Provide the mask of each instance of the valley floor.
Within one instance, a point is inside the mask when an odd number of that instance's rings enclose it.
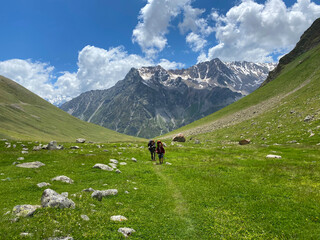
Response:
[[[291,144],[272,146],[249,145],[241,146],[231,142],[222,146],[209,141],[196,144],[190,141],[186,143],[167,144],[165,162],[172,164],[156,165],[151,161],[146,145],[139,143],[92,144],[64,144],[65,150],[50,151],[46,150],[32,151],[33,143],[15,143],[17,148],[5,148],[5,142],[0,142],[0,239],[21,239],[20,233],[29,233],[29,239],[47,239],[51,237],[62,237],[71,236],[75,239],[125,239],[117,230],[122,227],[128,227],[136,230],[129,239],[318,239],[320,235],[320,154],[319,146],[311,146]],[[12,212],[14,206],[25,204],[39,205],[42,193],[48,187],[59,193],[68,192],[69,198],[75,202],[75,209],[40,208],[30,217],[21,217],[13,221],[16,217]],[[91,193],[81,191],[90,187],[96,190],[118,189],[118,195],[105,197],[100,201],[92,198]],[[112,158],[128,165],[118,165],[119,173],[92,168],[97,163],[108,164]],[[19,156],[24,158],[21,162],[40,161],[46,165],[36,169],[17,168],[14,164]],[[74,180],[73,185],[50,180],[59,175],[65,175]],[[124,215],[128,221],[116,222],[109,220],[112,215]],[[29,150],[29,154],[21,154],[22,149],[21,144],[25,144]],[[41,182],[49,182],[51,186],[40,188],[36,185]],[[281,159],[265,158],[269,154],[281,155]],[[88,215],[89,221],[82,219],[80,215]],[[79,145],[80,149],[69,149],[75,145]],[[138,159],[136,163],[132,158]]]

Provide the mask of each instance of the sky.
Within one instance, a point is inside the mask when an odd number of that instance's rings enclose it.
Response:
[[[167,69],[186,68],[198,63],[216,58],[227,61],[277,62],[280,57],[292,50],[302,34],[320,15],[320,0],[148,0],[12,0],[8,1],[0,0],[0,74],[13,80],[52,103],[58,105],[75,97],[85,91],[110,88],[118,81],[124,78],[127,72],[133,67],[160,65]]]

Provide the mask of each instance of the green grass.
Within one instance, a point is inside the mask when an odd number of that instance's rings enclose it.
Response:
[[[100,149],[94,144],[84,144],[82,150],[73,150],[29,152],[23,162],[40,161],[47,165],[37,169],[16,168],[12,163],[20,156],[21,147],[6,149],[1,141],[1,178],[10,180],[0,181],[0,213],[2,217],[0,221],[0,239],[20,239],[20,232],[28,232],[34,234],[32,239],[42,239],[54,236],[72,236],[76,239],[122,239],[122,235],[116,231],[120,227],[132,227],[137,231],[130,239],[317,239],[320,234],[320,205],[318,204],[320,195],[320,159],[319,148],[305,145],[295,146],[279,146],[261,147],[253,145],[240,146],[230,143],[221,147],[220,143],[206,142],[199,144],[187,143],[167,147],[166,160],[173,165],[154,165],[149,159],[149,154],[146,148],[140,148],[140,144],[106,144]],[[38,210],[33,217],[20,218],[18,222],[11,223],[12,214],[4,215],[7,211],[11,211],[16,204],[39,204],[43,189],[38,188],[36,184],[43,181],[51,183],[51,188],[58,192],[67,192],[78,195],[70,198],[76,203],[76,209],[52,209],[46,208]],[[119,190],[119,195],[106,198],[100,202],[91,198],[89,193],[83,193],[81,190],[90,187],[100,190],[115,188]],[[110,158],[126,161],[128,165],[119,167],[122,173],[107,172],[91,167],[96,163],[108,163]],[[74,180],[74,184],[51,182],[50,179],[58,175],[66,175]],[[128,218],[127,222],[115,223],[110,221],[110,216],[120,214]],[[267,154],[280,154],[283,159],[266,159]],[[81,213],[89,216],[90,221],[85,221],[80,218]],[[138,159],[137,163],[131,161],[132,156]],[[24,143],[30,148],[33,144]],[[95,154],[95,156],[86,156],[86,154]],[[65,147],[72,146],[66,142]]]
[[[42,140],[47,141],[51,140],[64,141],[74,141],[78,138],[85,138],[90,141],[108,142],[121,141],[139,141],[139,139],[116,132],[96,125],[82,121],[70,115],[58,108],[52,105],[26,89],[14,82],[1,76],[0,77],[0,137],[21,140]]]

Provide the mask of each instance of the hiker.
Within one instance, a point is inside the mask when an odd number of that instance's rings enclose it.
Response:
[[[148,144],[148,148],[151,154],[151,159],[152,161],[156,161],[155,153],[156,151],[156,145],[154,140],[150,140]]]
[[[162,164],[163,164],[163,160],[165,152],[165,150],[163,146],[163,144],[159,139],[157,142],[157,146],[156,151],[158,155],[159,159],[159,163]]]

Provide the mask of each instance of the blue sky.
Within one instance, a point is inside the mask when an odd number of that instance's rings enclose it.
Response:
[[[166,68],[176,68],[187,67],[217,57],[225,61],[245,60],[256,62],[277,61],[278,57],[291,50],[301,35],[320,14],[320,2],[316,0],[270,0],[266,1],[242,0],[231,1],[217,0],[102,0],[11,0],[1,1],[0,10],[0,74],[12,79],[53,103],[58,104],[90,89],[103,89],[113,86],[118,80],[122,79],[130,68],[159,64]]]

